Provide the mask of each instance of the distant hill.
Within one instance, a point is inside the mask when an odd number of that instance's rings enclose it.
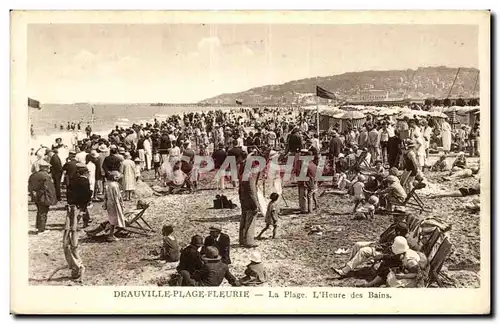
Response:
[[[367,71],[346,73],[338,75],[311,78],[292,81],[279,85],[269,85],[250,89],[244,92],[223,94],[199,102],[205,104],[234,104],[236,100],[241,100],[244,105],[257,104],[302,104],[315,103],[315,89],[317,85],[332,91],[345,100],[354,100],[362,90],[383,90],[388,92],[389,98],[399,98],[408,97],[414,99],[443,98],[447,96],[457,72],[457,68],[441,67],[424,67],[413,70]],[[461,68],[450,97],[469,97],[478,96],[479,86],[478,70],[473,68]]]

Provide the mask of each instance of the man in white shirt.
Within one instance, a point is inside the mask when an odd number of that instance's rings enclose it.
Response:
[[[81,146],[83,147],[80,147],[80,152],[76,154],[75,159],[80,163],[86,164],[86,160],[87,152],[85,151],[85,147]]]

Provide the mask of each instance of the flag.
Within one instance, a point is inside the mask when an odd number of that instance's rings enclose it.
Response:
[[[28,97],[28,106],[32,108],[41,109],[40,104],[40,102],[36,100],[32,99]]]
[[[319,97],[327,99],[337,99],[336,95],[334,93],[322,88],[318,86],[316,86],[316,95]]]
[[[236,100],[236,104],[238,105],[242,105],[242,101],[240,100]]]

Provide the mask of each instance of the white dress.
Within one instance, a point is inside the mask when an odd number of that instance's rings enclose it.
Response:
[[[94,191],[95,187],[96,177],[95,178],[96,170],[96,166],[93,162],[89,161],[86,166],[89,171],[89,180],[90,190],[93,191]]]
[[[442,124],[442,129],[441,131],[443,146],[444,151],[450,151],[451,147],[451,127],[449,123],[445,121]]]

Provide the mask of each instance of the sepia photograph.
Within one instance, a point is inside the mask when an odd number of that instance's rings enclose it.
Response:
[[[418,305],[403,305],[417,295],[428,301],[431,313],[487,313],[490,309],[490,143],[490,103],[489,12],[302,12],[148,12],[11,12],[12,72],[11,251],[23,251],[10,259],[13,272],[11,299],[19,286],[18,303],[11,311],[45,313],[43,306],[21,300],[21,288],[47,296],[71,289],[84,296],[65,308],[50,306],[51,313],[103,312],[103,305],[84,308],[82,301],[96,305],[99,299],[110,300],[123,312],[132,311],[133,299],[163,305],[165,313],[184,312],[179,305],[207,298],[231,300],[233,306],[249,301],[255,305],[214,309],[217,313],[274,313],[265,303],[280,302],[282,314],[288,303],[307,305],[310,313],[378,313],[369,303],[385,303],[392,311],[423,312]],[[457,298],[454,303],[435,303],[440,293]],[[460,296],[476,296],[470,304],[456,302]],[[349,306],[340,311],[331,304],[339,300]],[[136,306],[138,312],[154,309]]]

